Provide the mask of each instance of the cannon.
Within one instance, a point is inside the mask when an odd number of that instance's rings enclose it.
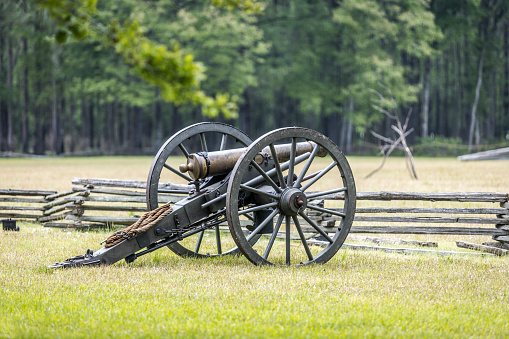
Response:
[[[113,234],[101,244],[105,243],[104,247],[95,252],[89,249],[86,253],[49,266],[55,268],[112,264],[123,259],[129,263],[141,256],[164,247],[183,257],[210,257],[226,255],[243,255],[255,265],[302,265],[327,262],[335,255],[347,237],[354,218],[356,202],[356,189],[353,175],[345,155],[329,138],[313,130],[300,127],[280,128],[267,133],[253,141],[249,136],[232,126],[221,123],[199,123],[187,127],[176,133],[165,142],[156,155],[149,172],[146,187],[147,212],[134,224]],[[318,212],[334,216],[339,222],[325,231],[321,223],[311,216]],[[305,234],[311,233],[322,237],[328,243],[326,247],[309,247]],[[323,198],[332,195],[340,198],[324,202]]]

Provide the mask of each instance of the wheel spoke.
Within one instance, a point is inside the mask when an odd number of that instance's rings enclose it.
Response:
[[[202,149],[202,151],[207,152],[208,152],[208,149],[204,133],[200,133],[199,136],[200,136],[200,140]]]
[[[222,151],[226,149],[227,135],[228,134],[223,134],[221,140],[220,149],[218,150]]]
[[[297,230],[302,243],[309,260],[312,261],[313,259],[312,253],[311,252],[309,248],[303,232],[299,222],[297,216],[292,216],[293,220]]]
[[[285,240],[286,246],[286,263],[287,265],[291,265],[290,240],[290,232],[291,220],[290,216],[287,215],[286,218],[286,230],[285,228],[286,234]]]
[[[240,187],[245,190],[248,191],[258,194],[262,195],[267,196],[274,199],[278,199],[279,197],[275,195],[268,192],[263,191],[252,187],[241,184]]]
[[[307,199],[310,199],[322,196],[336,193],[348,191],[346,187],[336,189],[327,191],[315,192],[311,193],[306,195]]]
[[[351,226],[355,205],[355,188],[350,167],[340,149],[330,140],[318,132],[306,128],[296,127],[287,127],[264,134],[244,149],[231,174],[225,210],[230,229],[239,249],[249,261],[257,265],[269,264],[290,266],[317,263],[324,263],[331,259],[341,246]],[[306,231],[322,237],[327,241],[324,250],[315,251],[308,242],[309,236]],[[313,214],[323,214],[342,221],[340,227],[328,227]],[[327,198],[344,198],[347,205],[337,208],[330,204],[316,203]],[[259,239],[262,235],[266,239],[255,246],[249,242]],[[254,213],[256,221],[249,221],[245,215]],[[332,178],[336,185],[329,185],[326,181]],[[225,201],[220,201],[216,206]]]
[[[184,194],[188,195],[190,191],[191,190],[172,190],[162,189],[158,189],[158,193],[161,194]]]
[[[271,203],[260,205],[243,210],[239,211],[238,214],[241,215],[252,212],[271,207],[276,207],[278,204],[278,202],[271,202]]]
[[[205,230],[202,230],[199,234],[199,235],[195,248],[194,252],[197,253],[198,253],[202,242]]]
[[[245,214],[245,217],[252,221],[254,221],[254,216],[253,216],[250,214]]]
[[[172,161],[167,159],[167,155],[176,155],[187,162],[190,155],[195,152],[207,152],[219,150],[224,151],[232,147],[245,147],[251,143],[252,139],[244,133],[229,125],[218,123],[205,124],[201,123],[186,127],[171,137],[159,151],[153,163],[149,174],[147,194],[147,205],[151,210],[159,206],[158,200],[164,199],[174,201],[173,197],[179,196],[181,198],[187,196],[193,189],[187,183],[193,181],[189,172],[181,173]],[[216,244],[218,251],[213,248],[209,252],[206,237],[209,233],[201,228],[196,230],[191,242],[185,241],[178,241],[167,246],[175,253],[182,256],[193,256],[197,257],[223,255],[235,252],[236,247],[226,240],[222,226],[219,233],[220,241]],[[226,194],[218,197],[211,197],[212,201],[203,200],[204,213],[216,207],[224,208]],[[170,177],[172,182],[161,183],[161,179],[165,176]],[[260,235],[256,235],[251,241],[253,244],[257,241]],[[184,179],[186,184],[175,184],[176,181],[184,183]],[[213,139],[217,140],[217,144],[212,144]],[[211,236],[213,231],[214,225],[211,229]],[[255,172],[255,177],[259,174]],[[210,252],[210,254],[203,253]]]
[[[320,171],[316,171],[318,172],[315,172],[309,175],[305,176],[302,180],[302,182],[309,180],[313,178],[322,172]]]
[[[277,222],[273,230],[271,237],[264,253],[263,258],[267,260],[273,245],[278,233],[283,220],[283,216],[281,213],[278,218]]]
[[[333,162],[323,170],[316,176],[314,178],[301,188],[302,191],[304,191],[317,181],[326,174],[333,168],[337,165],[337,162],[335,161]]]
[[[267,218],[263,220],[263,222],[259,224],[255,230],[253,230],[246,239],[248,242],[265,227],[267,223],[271,221],[276,214],[279,213],[279,209],[277,207]]]
[[[225,193],[221,195],[201,205],[202,209],[207,207],[221,200],[226,198],[227,193]]]
[[[333,243],[333,240],[329,237],[327,233],[325,232],[311,219],[303,212],[298,213],[307,221],[310,226],[311,226],[319,233],[331,243]]]
[[[186,158],[186,161],[189,156],[189,153],[182,143],[181,142],[178,146],[181,151]]]
[[[314,210],[339,216],[344,218],[346,215],[343,213],[336,211],[324,208],[319,207],[314,205],[309,204],[308,203],[307,208]]]
[[[295,166],[295,162],[296,144],[296,138],[292,138],[291,149],[290,153],[289,166],[287,180],[287,186],[292,188],[293,184],[293,178]]]
[[[274,182],[260,166],[253,160],[251,160],[251,165],[256,168],[256,169],[261,175],[276,191],[276,192],[280,193],[281,191],[280,187]]]
[[[245,185],[250,186],[258,184],[264,180],[263,176],[260,175],[252,179],[245,183]],[[304,161],[308,158],[310,154],[306,153],[295,158],[295,165],[296,165]],[[284,171],[288,169],[289,165],[289,161],[288,161],[280,165],[281,170]],[[267,176],[271,177],[272,176],[276,174],[276,170],[275,168],[266,172]]]
[[[219,225],[216,225],[215,230],[216,237],[217,251],[218,254],[222,254],[221,242],[220,233]]]
[[[165,163],[163,166],[167,169],[174,173],[175,174],[179,176],[185,180],[189,181],[193,181],[193,179],[186,175],[187,174],[182,173],[176,169],[169,165]]]
[[[297,179],[294,186],[297,187],[299,186],[303,179],[310,166],[314,159],[319,148],[318,144],[316,144],[316,145],[312,151],[310,156],[307,161]]]
[[[284,177],[282,172],[277,154],[273,143],[272,142],[269,146],[271,151],[272,157],[275,165],[275,169],[278,177],[279,183],[280,181],[281,188],[285,189],[286,188],[286,184],[284,180]]]

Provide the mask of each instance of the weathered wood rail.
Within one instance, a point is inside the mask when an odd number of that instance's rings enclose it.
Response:
[[[362,201],[374,202],[378,204],[389,201],[394,201],[403,203],[422,201],[432,205],[436,202],[446,202],[458,207],[386,207],[380,206],[358,207],[351,233],[396,234],[440,234],[463,235],[484,235],[491,236],[509,249],[509,206],[507,193],[477,192],[467,193],[463,192],[441,193],[387,192],[359,192],[357,195],[358,205],[363,205]],[[313,211],[313,215],[330,224],[323,229],[327,232],[333,232],[336,224],[340,218],[335,216]],[[325,201],[345,199],[343,195],[337,194],[322,197]],[[491,204],[498,204],[500,207],[492,207]],[[332,210],[342,211],[340,209],[328,208]],[[474,225],[478,227],[470,227]]]
[[[74,178],[72,182],[76,186],[72,188],[73,195],[63,198],[59,201],[52,204],[59,204],[58,210],[59,214],[54,215],[55,211],[46,211],[46,215],[39,220],[47,227],[72,228],[104,227],[114,225],[129,225],[137,221],[140,215],[147,211],[145,193],[146,182],[140,181],[109,179],[88,179]],[[170,194],[160,195],[160,203],[176,202],[185,197],[171,194],[173,192],[185,192],[190,189],[188,185],[160,184],[159,189],[163,189]]]
[[[428,193],[399,192],[357,192],[358,207],[351,233],[376,234],[424,234],[477,235],[491,236],[502,245],[509,249],[509,205],[507,193],[478,192]],[[0,217],[6,218],[38,220],[48,227],[73,228],[103,227],[113,225],[128,225],[134,222],[146,211],[145,192],[145,181],[139,181],[108,179],[88,179],[74,178],[72,182],[75,186],[71,190],[59,193],[55,191],[35,191],[6,189],[0,190]],[[339,217],[316,211],[309,211],[309,214],[325,232],[332,233],[339,224]],[[161,184],[159,189],[164,189],[167,194],[161,198],[161,203],[175,202],[186,196],[171,194],[191,189],[187,185]],[[326,205],[328,209],[342,211],[333,207],[334,201],[344,199],[340,193],[321,197],[323,200],[310,202]],[[302,219],[303,231],[311,234],[316,231]],[[410,202],[414,203],[426,201],[427,207],[407,207]],[[437,202],[446,202],[450,205],[445,208],[443,203],[438,207],[432,207]],[[390,201],[397,206],[384,206]]]
[[[38,220],[44,210],[44,205],[51,201],[57,193],[56,191],[36,190],[3,189],[0,189],[0,218],[7,218],[27,220]]]

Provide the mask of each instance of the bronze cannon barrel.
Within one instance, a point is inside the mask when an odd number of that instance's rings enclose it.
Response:
[[[213,176],[228,174],[234,167],[236,163],[246,148],[240,148],[236,149],[210,152],[202,152],[190,154],[187,160],[187,164],[183,164],[179,166],[179,170],[183,173],[188,172],[191,178],[195,180]],[[313,142],[300,142],[296,144],[296,156],[311,152],[316,146],[319,147],[317,155],[323,157],[327,155],[327,151]],[[283,144],[281,145],[274,145],[279,162],[290,160],[291,144]],[[265,147],[259,155],[255,157],[255,161],[259,164],[263,161],[263,155],[273,156],[269,147]]]

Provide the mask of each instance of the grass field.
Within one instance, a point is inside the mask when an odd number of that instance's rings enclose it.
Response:
[[[0,338],[193,337],[484,337],[504,338],[509,336],[509,289],[509,258],[503,257],[408,255],[342,250],[327,264],[304,267],[255,267],[243,257],[224,257],[212,259],[184,259],[163,248],[128,265],[122,262],[112,266],[51,271],[47,265],[84,252],[88,248],[96,249],[109,232],[77,232],[46,229],[37,224],[20,223],[21,232],[0,232]],[[468,162],[463,164],[453,159],[417,158],[416,165],[420,180],[411,181],[402,158],[389,159],[383,170],[368,180],[362,178],[379,164],[382,159],[351,157],[350,161],[355,176],[358,191],[410,191],[433,192],[468,191],[509,192],[509,161]],[[104,158],[0,159],[0,188],[69,190],[73,177],[90,177],[145,180],[152,161],[149,157],[111,157]],[[451,236],[407,236],[407,238],[439,241],[441,248],[451,248],[455,238]],[[475,237],[475,241],[488,241],[490,237]]]

